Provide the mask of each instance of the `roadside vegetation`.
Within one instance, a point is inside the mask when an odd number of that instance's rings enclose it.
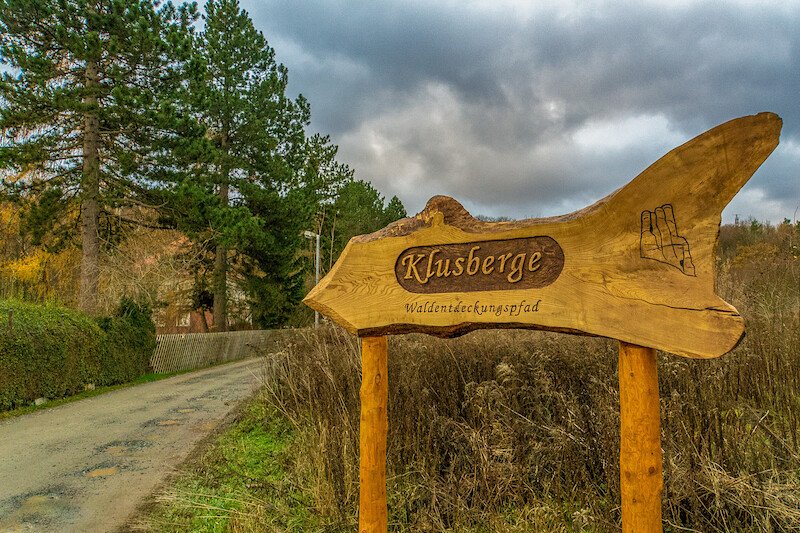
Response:
[[[0,412],[29,405],[39,398],[56,399],[77,394],[101,386],[109,386],[133,381],[150,372],[150,357],[155,347],[155,327],[150,316],[150,310],[129,300],[123,300],[113,315],[95,318],[84,313],[54,304],[35,304],[17,300],[0,300]]]
[[[481,331],[450,341],[416,334],[391,338],[388,466],[390,525],[392,531],[614,531],[620,527],[619,507],[617,346],[613,341],[525,331]],[[722,227],[719,254],[719,292],[747,318],[747,337],[733,352],[717,360],[690,360],[666,354],[659,357],[665,485],[663,502],[665,531],[783,531],[800,529],[800,336],[800,227],[787,223],[774,227],[757,223]],[[341,330],[331,327],[295,337],[285,350],[269,357],[263,398],[250,408],[249,415],[207,453],[206,459],[186,474],[159,506],[156,517],[178,513],[214,515],[218,529],[172,524],[180,531],[261,531],[266,523],[271,531],[353,531],[357,525],[360,358],[356,339]],[[270,451],[267,474],[249,473],[221,458],[238,450],[252,457]],[[235,503],[234,509],[213,503],[221,495]],[[238,485],[217,490],[230,476]],[[251,438],[252,446],[238,446]]]
[[[132,529],[171,532],[177,531],[208,532],[247,531],[318,531],[324,522],[314,514],[312,495],[298,485],[288,470],[287,458],[298,436],[287,420],[272,410],[263,396],[257,396],[244,407],[231,427],[216,438],[211,446],[185,464],[171,487],[159,495],[156,502],[144,519],[131,524]]]
[[[128,387],[156,381],[177,375],[184,372],[159,373],[161,372],[150,372],[127,382],[113,385],[103,386],[96,386],[83,391],[76,394],[55,399],[46,399],[47,401],[38,405],[34,403],[15,408],[11,410],[0,412],[0,420],[13,417],[29,414],[39,410],[50,409],[65,404],[97,396],[120,389]]]
[[[310,103],[302,96],[287,96],[288,72],[237,0],[207,0],[201,20],[195,3],[0,0],[0,361],[0,411],[23,412],[37,399],[89,395],[119,384],[147,380],[156,334],[149,307],[199,313],[207,330],[225,331],[231,326],[274,328],[309,324],[312,313],[299,303],[309,284],[313,244],[302,235],[309,230],[320,237],[322,274],[331,267],[351,236],[376,230],[407,214],[398,198],[387,199],[338,160],[330,137],[310,131]],[[397,531],[608,531],[619,526],[617,347],[613,341],[517,331],[481,332],[448,341],[415,335],[392,338],[390,369],[389,497],[391,528]],[[755,222],[721,228],[718,291],[748,319],[748,336],[732,354],[716,361],[693,361],[662,354],[659,362],[665,470],[664,515],[668,531],[772,531],[800,529],[800,226],[787,222],[775,227]],[[360,359],[357,340],[334,327],[300,335],[269,359],[263,393],[228,432],[182,475],[144,523],[163,531],[352,531],[357,523]]]

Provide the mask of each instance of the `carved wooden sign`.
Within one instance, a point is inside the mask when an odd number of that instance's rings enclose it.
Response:
[[[411,292],[422,293],[465,292],[495,290],[517,290],[542,287],[550,284],[556,280],[565,264],[563,251],[556,241],[546,236],[431,246],[412,247],[406,250],[398,257],[395,267],[396,281],[405,289]]]
[[[560,217],[491,223],[474,219],[456,200],[440,196],[432,198],[421,214],[399,221],[378,232],[352,239],[331,271],[308,295],[304,302],[352,332],[365,337],[418,331],[450,338],[478,328],[530,328],[602,336],[691,357],[716,357],[732,349],[743,336],[744,321],[735,308],[715,294],[715,252],[722,209],[777,146],[782,120],[770,112],[736,119],[714,128],[666,154],[619,191],[580,211]]]

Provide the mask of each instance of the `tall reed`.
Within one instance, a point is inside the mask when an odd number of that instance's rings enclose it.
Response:
[[[606,531],[619,528],[619,457],[617,347],[614,341],[523,331],[482,331],[449,341],[416,334],[391,338],[389,368],[389,492],[392,529],[413,531],[512,530],[510,517],[547,515],[543,522],[527,528]],[[800,529],[800,449],[797,436],[800,412],[800,264],[797,251],[799,229],[788,225],[753,236],[750,225],[724,233],[718,290],[746,316],[748,334],[742,344],[722,359],[695,361],[661,353],[659,367],[665,475],[664,517],[667,530],[720,531],[779,531]],[[299,483],[315,494],[315,510],[334,523],[354,524],[358,493],[358,441],[360,364],[357,340],[334,326],[296,337],[284,351],[269,357],[268,400],[288,418],[300,433],[293,460]]]

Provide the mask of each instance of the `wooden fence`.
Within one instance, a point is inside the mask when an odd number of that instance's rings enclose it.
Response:
[[[271,330],[252,330],[244,331],[209,333],[165,334],[157,336],[157,345],[151,360],[151,365],[154,372],[173,372],[200,368],[223,362],[232,361],[240,359],[263,352],[280,336],[279,332]]]

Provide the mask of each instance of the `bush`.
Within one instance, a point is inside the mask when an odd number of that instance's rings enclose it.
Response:
[[[97,384],[102,385],[109,385],[126,382],[151,371],[150,359],[156,347],[155,334],[155,326],[151,318],[150,309],[146,306],[140,305],[129,299],[124,298],[114,316],[99,318],[98,323],[106,335],[106,350],[103,358]]]
[[[115,316],[95,320],[80,312],[55,305],[42,305],[13,300],[0,300],[0,410],[7,410],[28,404],[38,397],[57,398],[81,392],[87,384],[108,385],[129,381],[149,371],[149,359],[155,347],[155,329],[147,309],[127,300],[123,301]],[[9,327],[9,314],[13,309],[13,326]]]

